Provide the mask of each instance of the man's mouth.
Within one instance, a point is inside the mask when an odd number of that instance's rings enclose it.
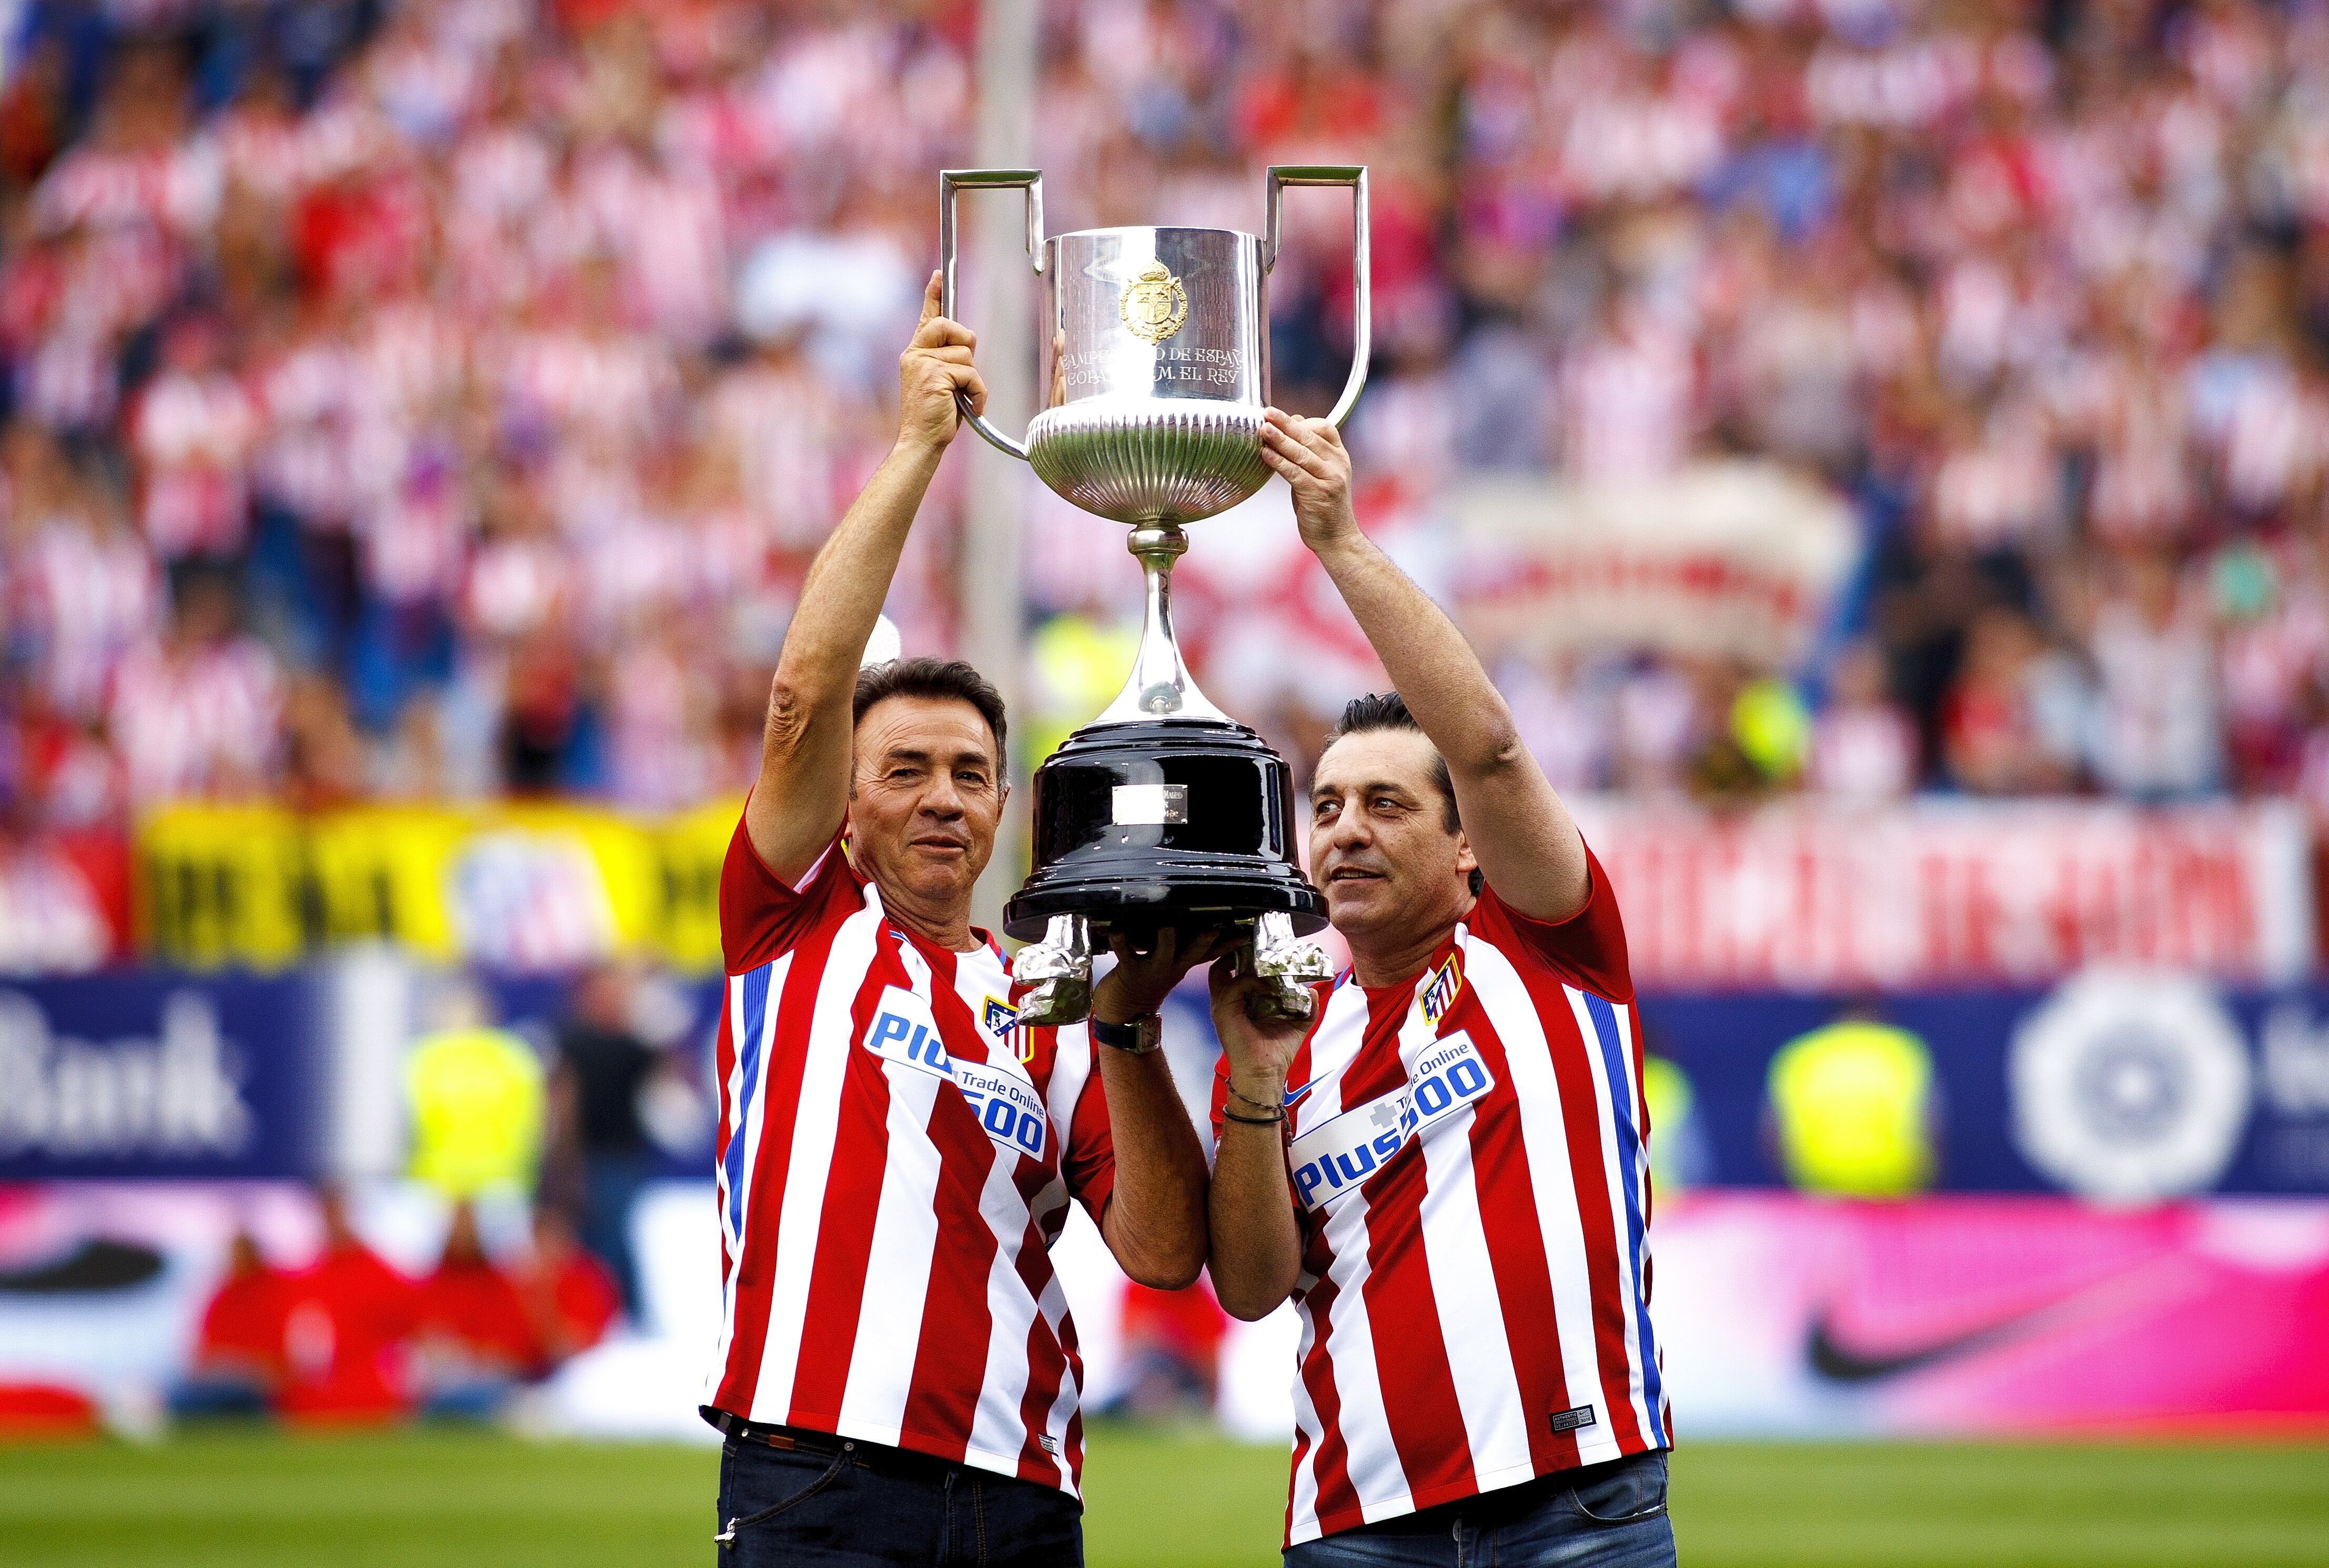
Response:
[[[958,852],[966,851],[968,845],[962,840],[942,838],[918,838],[910,841],[911,846],[928,850]]]
[[[1375,880],[1382,879],[1380,873],[1352,867],[1335,868],[1330,872],[1327,878],[1330,884],[1363,879]]]

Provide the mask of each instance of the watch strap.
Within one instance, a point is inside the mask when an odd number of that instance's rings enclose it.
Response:
[[[1090,1038],[1098,1044],[1135,1055],[1150,1054],[1162,1047],[1162,1022],[1160,1015],[1150,1013],[1127,1023],[1113,1025],[1094,1016],[1088,1020]]]

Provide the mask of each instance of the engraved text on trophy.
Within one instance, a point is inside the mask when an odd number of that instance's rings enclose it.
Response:
[[[1245,357],[1241,350],[1175,346],[1157,350],[1151,377],[1152,382],[1191,382],[1234,387],[1239,381]],[[1107,371],[1117,364],[1116,356],[1105,351],[1085,351],[1060,355],[1059,372],[1064,390],[1070,394],[1102,385]]]

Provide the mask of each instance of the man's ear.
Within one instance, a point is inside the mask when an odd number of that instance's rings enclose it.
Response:
[[[1459,828],[1457,833],[1457,869],[1459,873],[1467,877],[1479,867],[1465,831]]]

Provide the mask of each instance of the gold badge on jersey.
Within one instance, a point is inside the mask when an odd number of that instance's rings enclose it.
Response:
[[[1187,315],[1188,302],[1184,286],[1161,262],[1151,261],[1123,292],[1119,300],[1119,312],[1125,324],[1135,335],[1153,344],[1160,344],[1179,331]]]
[[[1428,1023],[1435,1028],[1449,1013],[1462,990],[1463,980],[1457,956],[1452,953],[1421,992],[1419,1004]]]

